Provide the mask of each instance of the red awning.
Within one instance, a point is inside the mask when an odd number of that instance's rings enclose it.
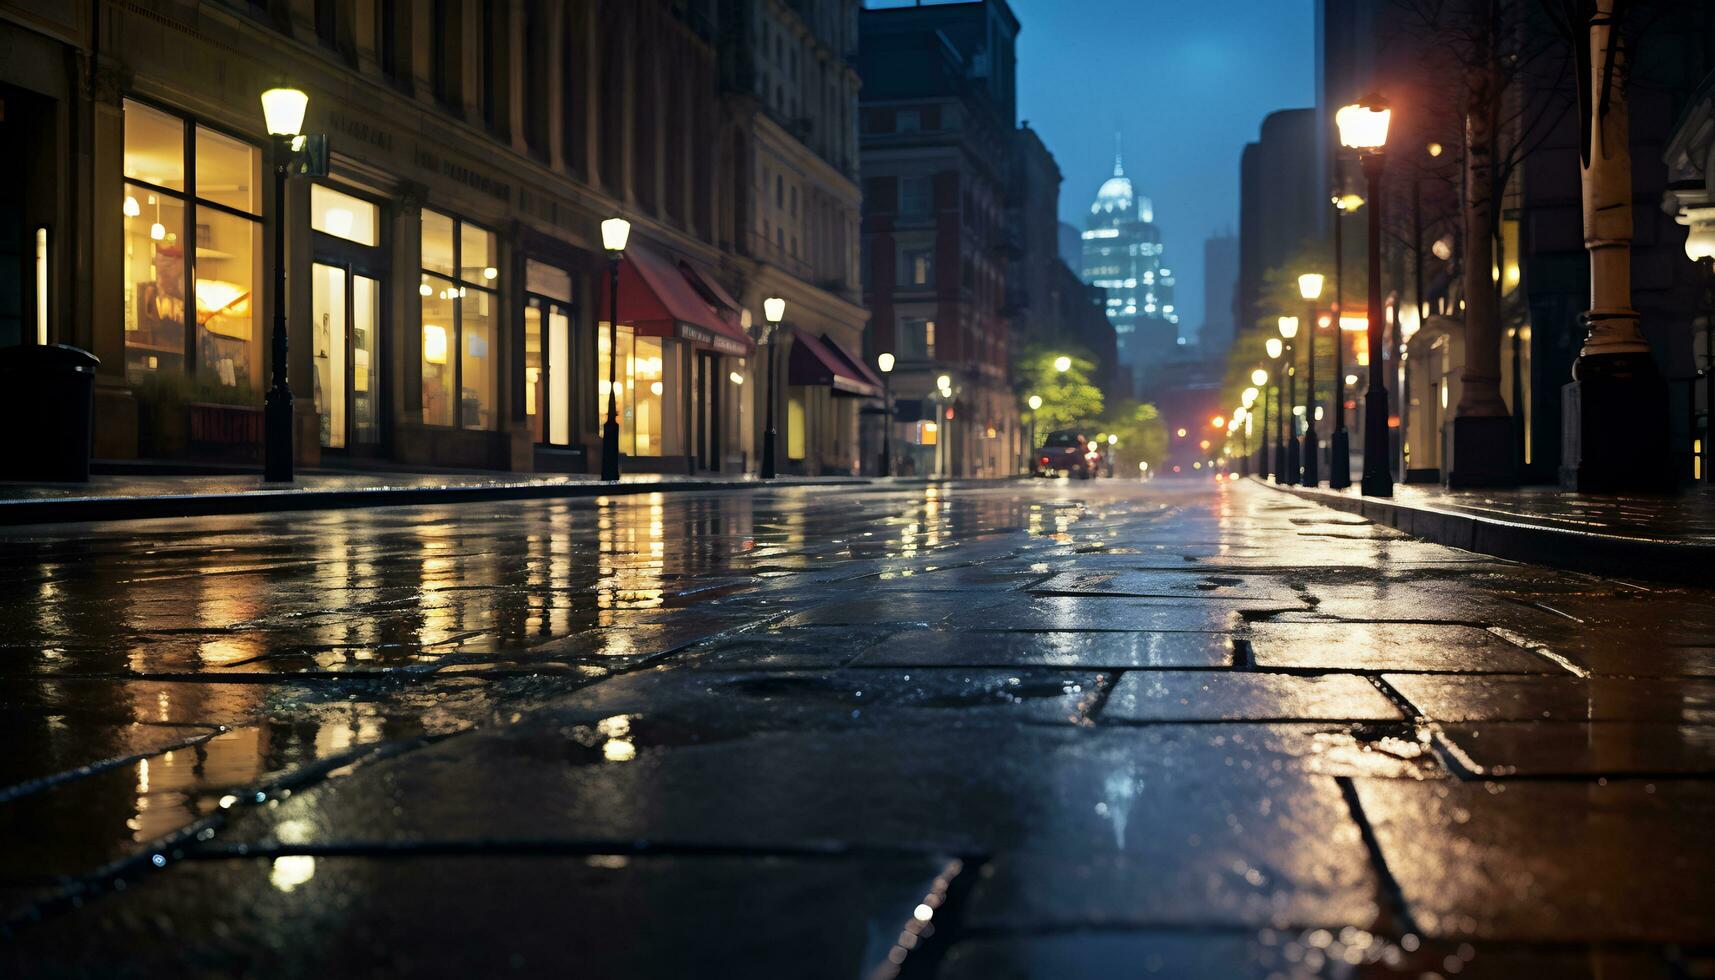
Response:
[[[820,338],[826,347],[854,370],[859,378],[869,383],[879,396],[884,387],[884,382],[863,360],[853,357],[825,334]]]
[[[640,336],[675,337],[725,353],[746,357],[755,347],[736,324],[731,324],[706,301],[683,272],[649,246],[634,240],[627,248],[621,264],[619,280],[619,320],[622,325],[631,325]],[[609,310],[608,277],[603,275],[598,318],[605,318]]]
[[[851,366],[845,357],[835,349],[830,349],[829,343],[806,333],[794,333],[788,372],[789,385],[831,386],[835,393],[875,398],[881,394],[880,387],[863,378],[863,372]]]

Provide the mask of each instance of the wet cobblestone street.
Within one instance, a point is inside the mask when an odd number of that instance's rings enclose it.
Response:
[[[1517,565],[1432,544],[1259,486],[1040,482],[1003,485],[797,488],[11,529],[0,540],[0,718],[17,750],[0,759],[0,976],[320,977],[346,975],[669,977],[1709,977],[1715,962],[1715,592]]]

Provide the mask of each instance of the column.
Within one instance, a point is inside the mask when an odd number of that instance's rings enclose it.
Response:
[[[1639,314],[1631,308],[1630,249],[1633,232],[1627,84],[1621,46],[1611,44],[1615,0],[1595,0],[1588,24],[1589,77],[1579,80],[1591,94],[1582,180],[1585,244],[1590,257],[1591,307],[1583,316],[1588,335],[1573,368],[1574,380],[1563,388],[1562,417],[1563,438],[1561,484],[1568,489],[1591,492],[1672,489],[1675,481],[1670,454],[1667,388],[1639,327]]]

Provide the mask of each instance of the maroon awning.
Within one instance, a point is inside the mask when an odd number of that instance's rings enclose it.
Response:
[[[858,377],[867,382],[873,387],[878,395],[884,390],[884,382],[864,361],[849,354],[839,345],[825,334],[821,338],[823,344],[856,372]]]
[[[732,322],[706,300],[686,272],[635,238],[624,253],[619,276],[620,325],[631,325],[639,336],[675,337],[725,353],[747,357],[755,347],[736,322]],[[602,276],[598,315],[604,319],[609,310],[608,277]]]
[[[837,347],[830,348],[830,343],[807,333],[794,333],[788,371],[789,384],[804,386],[830,386],[834,393],[864,397],[879,397],[881,392],[880,388],[865,378],[863,372],[850,364]]]

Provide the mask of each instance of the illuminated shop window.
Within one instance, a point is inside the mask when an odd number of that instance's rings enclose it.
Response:
[[[491,430],[497,425],[498,357],[496,343],[499,273],[495,264],[495,234],[448,216],[425,210],[422,215],[422,270],[419,288],[422,300],[421,339],[422,403],[424,424]]]
[[[639,457],[668,455],[677,451],[676,421],[668,417],[665,393],[680,391],[677,364],[677,342],[654,337],[637,337],[631,327],[621,324],[617,331],[616,397],[620,428],[620,448],[622,453]],[[609,338],[607,323],[598,324],[597,363],[598,382],[596,386],[598,418],[605,423],[608,399]]]
[[[257,399],[262,388],[261,305],[254,292],[261,281],[260,152],[252,145],[143,104],[124,101],[123,262],[123,317],[127,377],[136,385],[168,377],[187,377],[199,389],[219,389],[236,402]]]

